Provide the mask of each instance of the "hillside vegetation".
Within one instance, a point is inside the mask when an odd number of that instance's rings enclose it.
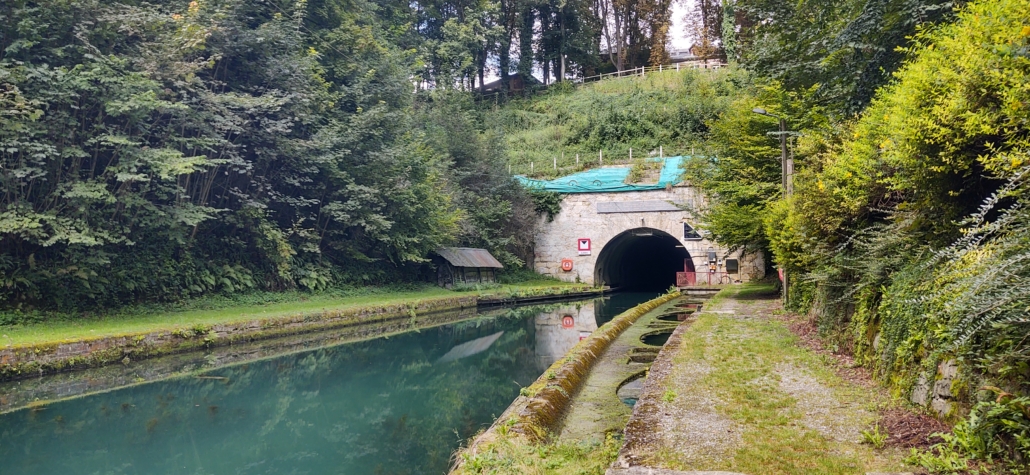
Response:
[[[700,153],[710,132],[710,124],[735,98],[750,87],[749,74],[739,69],[699,70],[653,72],[644,76],[608,80],[576,86],[566,83],[553,87],[544,93],[513,101],[494,110],[490,117],[492,126],[502,132],[512,172],[540,177],[552,177],[582,169],[599,166],[599,153],[603,153],[603,164],[628,163],[631,148],[635,159],[658,155],[673,156]],[[558,170],[553,169],[556,159]]]
[[[19,321],[21,313],[41,310],[71,312],[208,295],[298,289],[315,293],[336,286],[386,284],[419,279],[429,255],[441,245],[458,244],[488,248],[509,267],[522,267],[529,252],[530,201],[505,172],[502,151],[491,145],[468,95],[445,88],[413,95],[410,75],[423,64],[407,50],[433,38],[412,37],[404,27],[410,19],[386,14],[391,5],[376,6],[361,0],[316,0],[288,5],[220,0],[149,3],[82,0],[36,3],[17,0],[0,5],[0,254],[0,312],[8,312],[2,322]],[[445,57],[437,55],[429,63],[441,77],[450,77]],[[412,7],[403,1],[393,6],[403,11]]]

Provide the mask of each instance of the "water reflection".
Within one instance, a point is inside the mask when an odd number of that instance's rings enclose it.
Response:
[[[613,295],[604,299],[598,299],[596,302],[597,307],[595,312],[596,326],[599,327],[611,320],[619,314],[641,303],[659,296],[660,292],[626,292]]]
[[[82,473],[87,474],[324,474],[397,474],[444,473],[456,445],[489,423],[549,365],[577,343],[581,335],[596,329],[601,310],[616,308],[611,302],[588,301],[545,308],[506,310],[449,325],[367,341],[331,346],[219,368],[196,375],[182,376],[17,411],[0,416],[0,455],[4,474]]]
[[[536,348],[535,346],[536,366],[539,374],[547,369],[553,362],[560,358],[581,340],[598,328],[594,316],[595,304],[594,300],[580,303],[562,305],[549,311],[538,314],[535,319]]]

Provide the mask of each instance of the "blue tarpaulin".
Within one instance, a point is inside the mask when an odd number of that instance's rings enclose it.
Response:
[[[537,180],[520,175],[515,178],[526,187],[534,190],[549,191],[561,193],[585,193],[642,191],[663,189],[669,185],[673,185],[681,181],[681,172],[680,165],[684,158],[683,156],[665,158],[658,182],[651,184],[626,184],[625,181],[631,170],[631,166],[597,168],[550,180]]]

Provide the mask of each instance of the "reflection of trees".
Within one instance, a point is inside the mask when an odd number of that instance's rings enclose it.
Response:
[[[296,354],[219,369],[206,376],[226,379],[180,378],[57,403],[38,411],[20,411],[0,418],[0,456],[10,473],[374,473],[395,474],[444,472],[453,447],[491,421],[516,397],[520,385],[527,385],[538,376],[532,368],[533,320],[524,316],[540,311],[520,309],[435,329]],[[505,332],[486,352],[440,365],[431,364],[454,345],[500,331]]]

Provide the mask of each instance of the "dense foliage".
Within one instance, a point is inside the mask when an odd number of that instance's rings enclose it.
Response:
[[[878,88],[886,84],[906,56],[902,48],[909,45],[911,37],[922,27],[952,20],[954,8],[963,5],[965,0],[833,0],[790,2],[773,0],[698,0],[699,7],[696,31],[697,45],[711,55],[737,61],[766,78],[780,82],[789,90],[797,91],[814,88],[811,99],[829,107],[828,113],[847,116],[860,112],[869,102]]]
[[[430,252],[442,244],[459,243],[488,247],[507,264],[519,266],[528,249],[524,230],[533,206],[502,169],[503,153],[486,134],[467,97],[440,92],[414,97],[410,78],[418,59],[401,48],[405,38],[378,5],[357,0],[299,2],[285,8],[275,3],[232,0],[148,3],[77,1],[3,3],[0,20],[0,214],[0,302],[9,305],[69,309],[251,289],[321,289],[335,282],[374,283],[413,277]]]
[[[765,11],[768,15],[738,37],[739,56],[764,87],[733,105],[712,124],[711,144],[719,160],[689,172],[717,196],[708,220],[717,237],[730,244],[768,246],[776,263],[802,279],[791,291],[795,309],[810,310],[822,329],[906,397],[919,379],[934,381],[940,362],[955,361],[963,371],[949,390],[954,401],[980,402],[935,456],[917,457],[915,461],[939,472],[962,470],[964,457],[1021,464],[1030,457],[1025,442],[1025,397],[1030,391],[1030,334],[1027,251],[1030,144],[1030,52],[1030,5],[1024,0],[999,0],[962,4],[949,2],[845,2],[832,14],[816,14],[830,2],[766,5],[746,1],[734,2],[737,11]],[[756,105],[785,118],[793,133],[789,149],[796,160],[793,197],[781,197],[775,137],[766,135],[777,124],[749,110]],[[957,418],[964,413],[960,404],[948,415]]]
[[[858,332],[865,334],[864,325],[882,326],[886,337],[878,356],[893,362],[900,352],[924,349],[968,356],[987,370],[1025,375],[1027,347],[1021,336],[1028,330],[1022,313],[1030,301],[1020,280],[1027,268],[1020,257],[1026,250],[1025,179],[1030,130],[1027,119],[1030,30],[1026,2],[1012,1],[975,3],[961,13],[958,23],[919,35],[910,60],[895,76],[896,82],[882,90],[858,122],[841,127],[842,141],[813,156],[811,165],[797,179],[797,194],[785,209],[786,221],[797,226],[772,242],[777,260],[792,269],[820,275],[820,289],[856,289]],[[831,294],[819,295],[826,313],[841,312]],[[805,255],[832,257],[813,261]],[[903,355],[906,362],[919,355]]]

